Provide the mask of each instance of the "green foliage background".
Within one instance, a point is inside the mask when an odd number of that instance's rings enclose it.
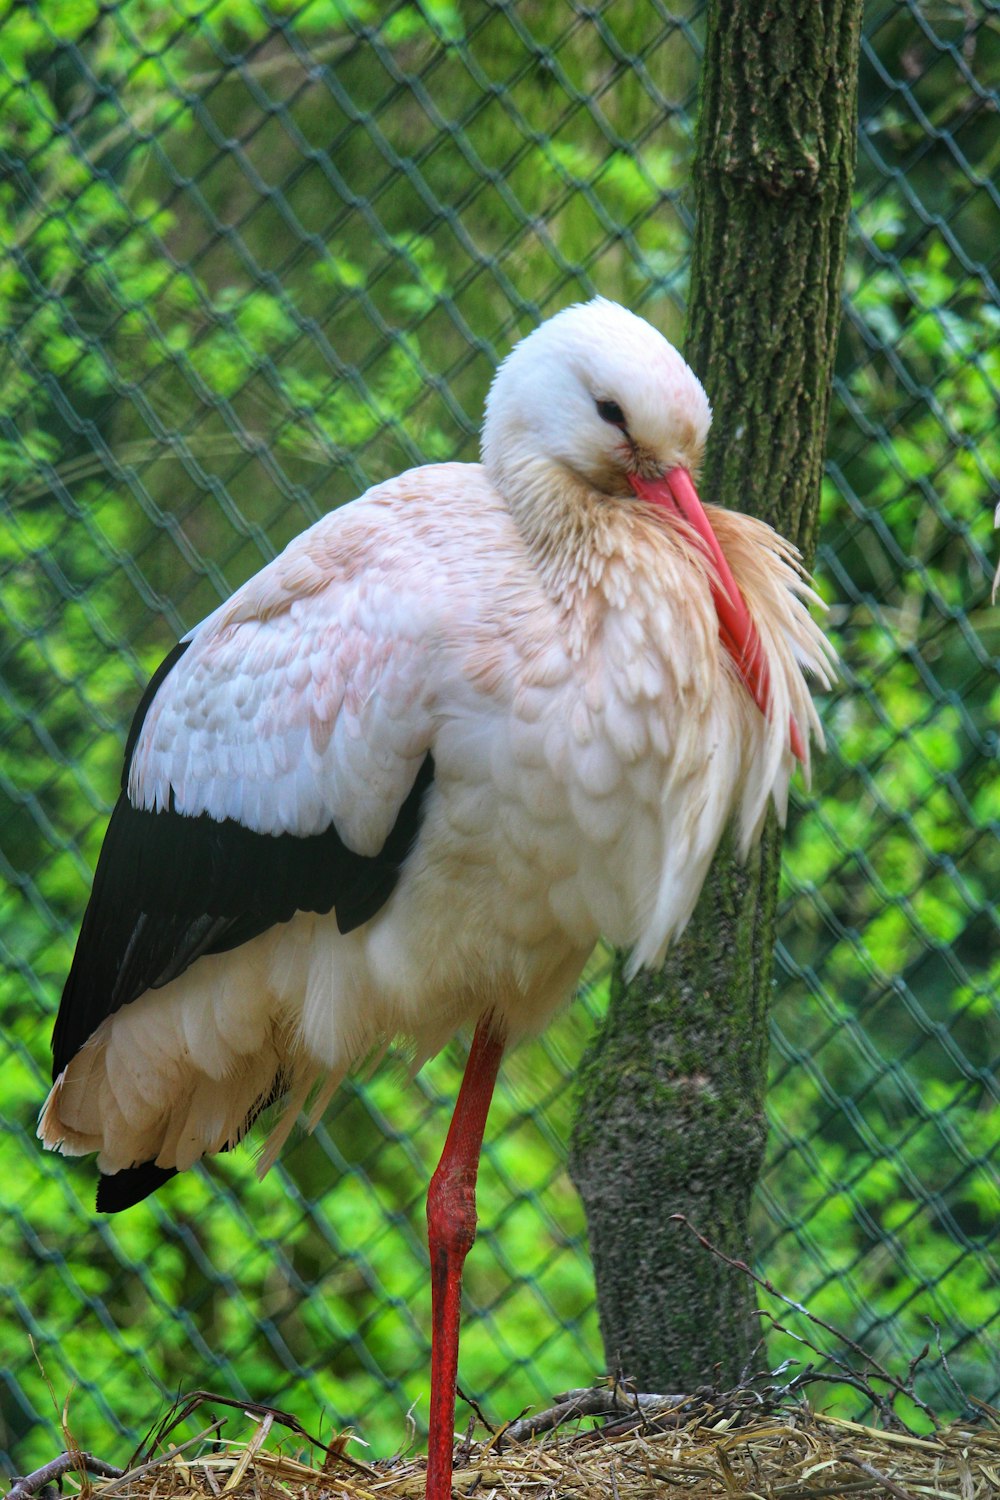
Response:
[[[479,413],[495,359],[540,317],[594,290],[622,300],[681,341],[701,6],[522,4],[219,0],[61,0],[30,6],[0,3],[0,472],[4,523],[0,538],[0,863],[4,1078],[0,1449],[22,1470],[50,1455],[63,1399],[79,1442],[107,1451],[111,1433],[140,1432],[174,1391],[203,1385],[292,1407],[309,1426],[353,1421],[380,1452],[404,1443],[408,1408],[422,1422],[429,1320],[422,1205],[462,1063],[456,1047],[409,1084],[392,1068],[342,1094],[314,1138],[297,1142],[261,1185],[246,1151],[187,1176],[123,1218],[95,1219],[90,1172],[39,1153],[32,1128],[47,1082],[48,1032],[120,770],[123,732],[145,679],[177,637],[317,515],[412,462],[475,457]],[[872,0],[862,63],[861,141],[818,568],[845,677],[823,709],[831,745],[811,791],[799,789],[787,843],[776,1000],[771,1152],[756,1219],[760,1264],[776,1284],[901,1369],[938,1327],[951,1372],[970,1394],[996,1399],[1000,1005],[997,1000],[997,617],[989,598],[999,461],[1000,301],[997,290],[1000,31],[988,8]],[[564,1171],[575,1065],[604,991],[600,954],[583,999],[538,1043],[508,1060],[481,1179],[481,1236],[470,1262],[461,1382],[499,1417],[602,1370],[581,1210]],[[923,1391],[943,1411],[962,1404],[933,1349]],[[770,1335],[768,1361],[803,1354],[790,1335]]]

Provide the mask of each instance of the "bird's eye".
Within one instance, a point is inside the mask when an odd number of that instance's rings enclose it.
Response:
[[[625,430],[626,426],[625,416],[619,404],[613,401],[598,399],[596,403],[597,412],[601,419],[610,424]]]

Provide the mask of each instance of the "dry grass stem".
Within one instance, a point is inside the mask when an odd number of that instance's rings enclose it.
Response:
[[[481,1443],[463,1443],[454,1477],[455,1494],[485,1500],[648,1500],[836,1500],[889,1497],[893,1500],[996,1500],[1000,1493],[1000,1423],[989,1409],[979,1425],[955,1424],[921,1437],[818,1414],[800,1399],[787,1400],[778,1411],[762,1411],[757,1392],[729,1392],[723,1397],[677,1403],[677,1398],[644,1399],[625,1414],[627,1395],[610,1404],[609,1420],[603,1428],[582,1417],[524,1442],[511,1441],[510,1426]],[[424,1461],[414,1458],[363,1465],[344,1454],[344,1437],[330,1444],[316,1467],[297,1434],[289,1436],[266,1410],[258,1407],[246,1417],[254,1426],[247,1439],[192,1456],[190,1441],[102,1485],[87,1485],[93,1500],[328,1500],[419,1500],[424,1488]],[[69,1473],[63,1484],[79,1493],[88,1482]],[[215,1424],[199,1435],[203,1444],[215,1435]],[[566,1393],[580,1402],[583,1392]]]

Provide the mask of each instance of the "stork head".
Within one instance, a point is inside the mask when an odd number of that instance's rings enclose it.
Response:
[[[695,473],[700,465],[712,413],[702,385],[677,351],[646,321],[613,302],[599,298],[566,308],[523,339],[500,366],[488,397],[482,439],[483,462],[495,485],[511,500],[549,471],[549,479],[575,480],[602,495],[634,499],[632,476],[655,479],[679,467]]]
[[[489,477],[506,500],[535,556],[552,557],[562,547],[586,545],[587,523],[638,506],[695,533],[711,563],[710,583],[718,617],[720,638],[752,697],[766,715],[770,696],[767,666],[759,635],[694,485],[711,420],[711,408],[701,383],[672,345],[643,319],[612,302],[600,298],[565,309],[523,339],[500,366],[487,399],[481,454]],[[793,752],[804,757],[803,740],[793,720],[790,732]]]

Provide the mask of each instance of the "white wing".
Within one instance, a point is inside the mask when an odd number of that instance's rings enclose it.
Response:
[[[414,587],[420,567],[401,537],[394,546],[386,508],[361,502],[320,521],[191,633],[188,648],[159,686],[137,736],[128,772],[127,795],[136,808],[234,820],[260,833],[316,834],[334,824],[345,843],[357,853],[373,855],[381,848],[432,739],[426,687],[428,655],[435,632],[434,590]]]

